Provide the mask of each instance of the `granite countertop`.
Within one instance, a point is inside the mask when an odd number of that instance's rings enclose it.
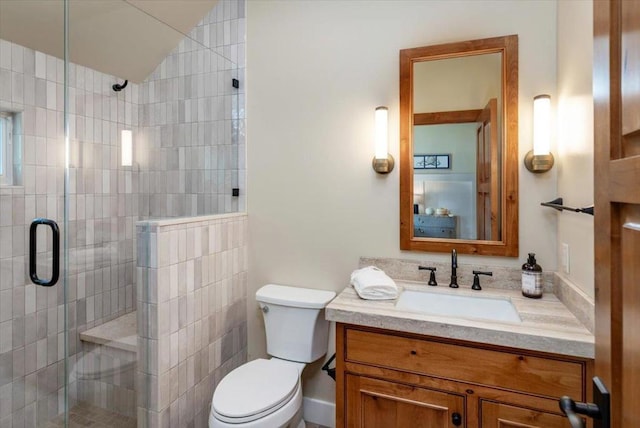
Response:
[[[327,306],[325,315],[327,320],[343,323],[461,340],[578,357],[594,358],[594,336],[567,308],[555,295],[546,292],[542,299],[530,299],[523,296],[519,290],[483,288],[480,292],[467,289],[451,289],[445,286],[430,287],[422,283],[403,281],[395,281],[400,289],[459,295],[508,298],[512,302],[523,321],[518,323],[446,316],[438,316],[400,310],[395,307],[396,300],[377,301],[360,299],[352,287],[347,287]]]

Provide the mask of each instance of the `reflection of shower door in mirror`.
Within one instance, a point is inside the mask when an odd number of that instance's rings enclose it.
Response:
[[[499,181],[498,166],[499,168],[497,133],[493,130],[497,125],[497,100],[493,97],[478,116],[476,172],[477,176],[477,195],[476,199],[477,207],[477,240],[500,240],[499,195]]]

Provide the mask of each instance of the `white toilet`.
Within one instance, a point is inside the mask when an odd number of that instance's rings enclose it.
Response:
[[[301,374],[306,364],[317,360],[327,353],[329,324],[324,317],[324,308],[335,296],[335,292],[269,284],[262,287],[256,292],[256,298],[263,313],[266,331],[267,353],[273,357],[269,359],[256,359],[235,369],[221,380],[213,395],[209,424],[210,428],[276,428],[281,427],[304,428],[305,424],[302,418],[302,395]]]

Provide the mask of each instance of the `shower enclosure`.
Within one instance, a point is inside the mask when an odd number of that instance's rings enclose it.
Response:
[[[208,395],[220,377],[246,357],[246,316],[242,319],[246,265],[243,255],[244,223],[232,214],[245,211],[244,62],[244,0],[147,2],[135,0],[32,0],[0,3],[0,427],[63,426],[206,426]],[[175,243],[177,259],[159,260]],[[161,361],[161,349],[174,350],[175,356]],[[241,257],[241,272],[228,268]],[[187,237],[201,245],[194,249]],[[205,302],[216,309],[203,310]]]

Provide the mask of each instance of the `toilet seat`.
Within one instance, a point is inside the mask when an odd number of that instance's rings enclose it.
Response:
[[[250,422],[264,417],[280,409],[290,401],[300,387],[300,372],[297,366],[273,359],[256,359],[237,368],[224,377],[215,390],[212,401],[212,411],[217,419],[224,422],[236,424]]]

